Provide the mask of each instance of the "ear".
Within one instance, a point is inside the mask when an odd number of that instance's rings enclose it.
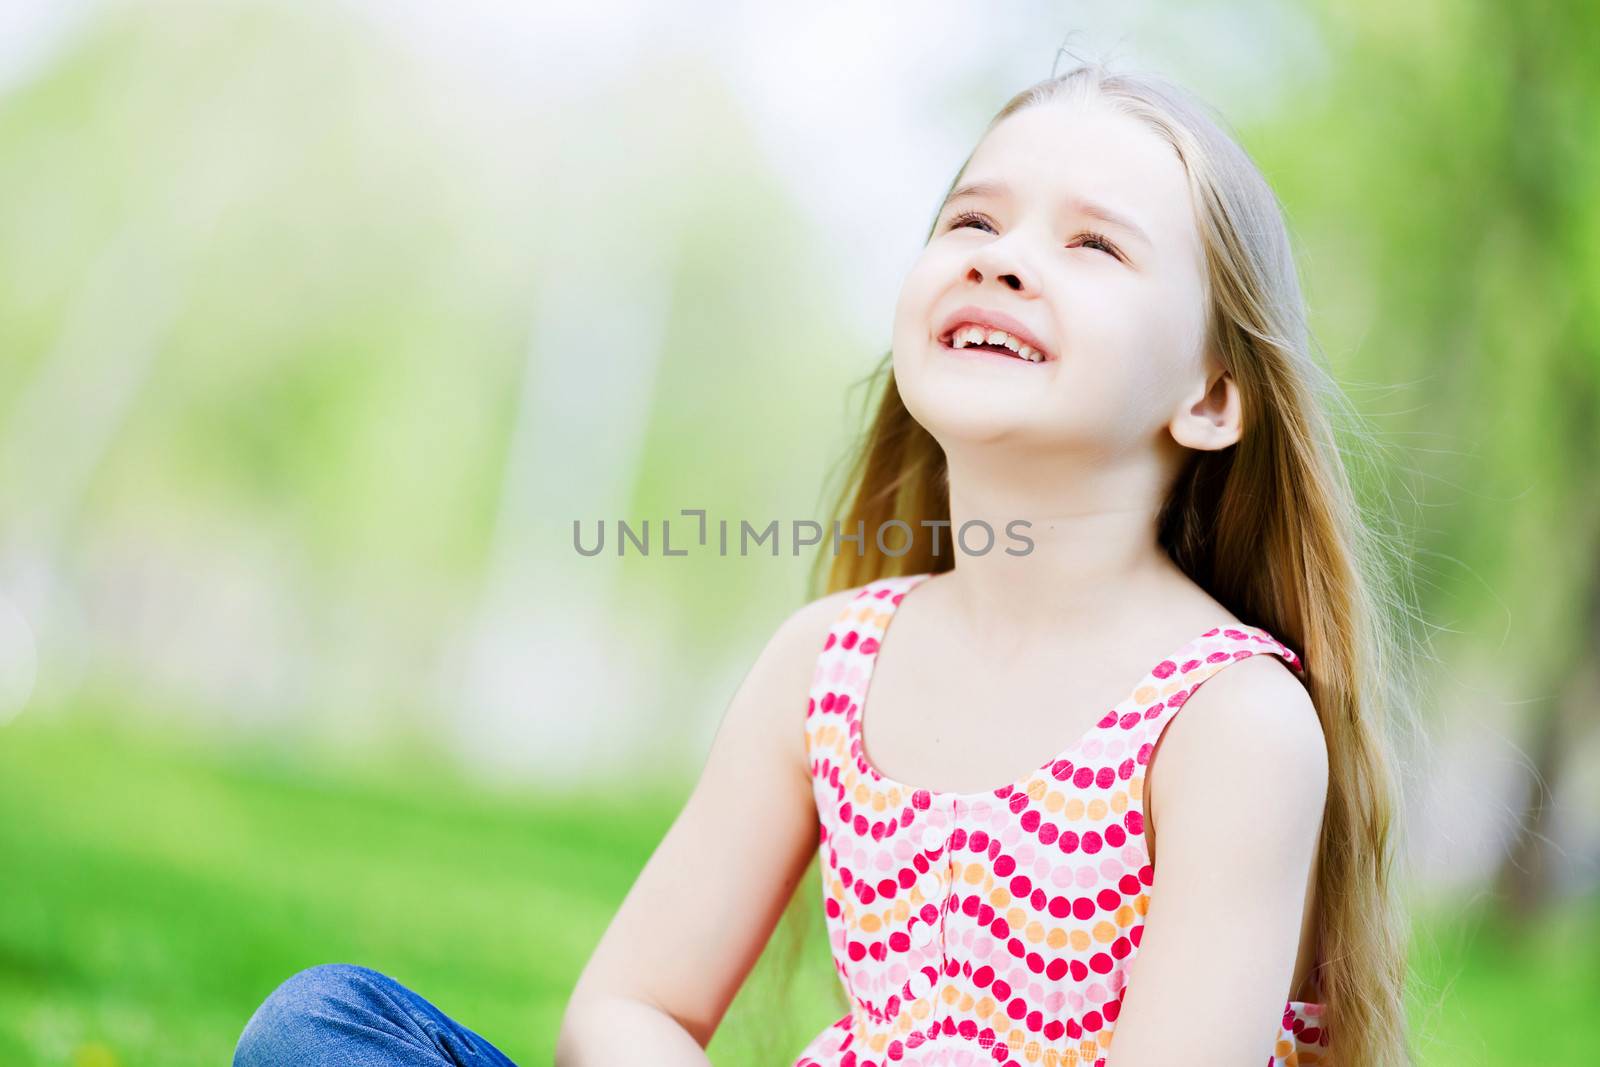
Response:
[[[1206,375],[1182,400],[1177,412],[1167,425],[1175,442],[1192,449],[1212,451],[1229,447],[1237,442],[1242,432],[1242,406],[1237,384],[1227,371],[1208,361]]]

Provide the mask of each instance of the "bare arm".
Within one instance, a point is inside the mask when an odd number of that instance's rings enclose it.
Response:
[[[1290,991],[1305,901],[1327,790],[1327,755],[1321,727],[1308,693],[1282,662],[1264,655],[1233,665],[1199,687],[1159,740],[1160,781],[1156,784],[1152,757],[1151,816],[1159,830],[1155,878],[1141,946],[1130,968],[1127,989],[1107,1060],[1109,1067],[1157,1067],[1177,1063],[1200,1067],[1227,1067],[1264,1062],[1272,1049]]]
[[[567,1005],[555,1052],[556,1067],[604,1067],[644,1061],[663,1067],[709,1067],[704,1051],[735,995],[758,958],[818,845],[818,825],[804,749],[804,710],[815,664],[829,626],[855,592],[849,589],[811,602],[780,624],[733,697],[719,727],[700,778],[678,816],[636,879],[580,976]]]

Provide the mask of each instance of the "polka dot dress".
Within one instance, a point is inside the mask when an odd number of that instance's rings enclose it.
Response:
[[[1162,729],[1199,684],[1231,662],[1265,651],[1302,670],[1297,655],[1258,627],[1212,628],[1160,661],[1092,729],[1020,782],[977,794],[927,790],[886,778],[865,760],[861,743],[860,708],[886,627],[905,594],[931,574],[881,578],[862,587],[826,636],[807,705],[806,742],[821,830],[819,847],[825,920],[835,965],[852,1008],[808,1044],[791,1067],[962,1067],[980,1064],[1104,1067],[1133,958],[1138,951],[1154,879],[1141,810],[1145,765]],[[1321,1003],[1287,1001],[1276,1041],[1262,1052],[1268,1067],[1329,1065]]]

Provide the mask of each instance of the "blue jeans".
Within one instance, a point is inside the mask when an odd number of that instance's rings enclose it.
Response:
[[[280,984],[255,1011],[245,1027],[234,1051],[233,1067],[451,1067],[515,1067],[512,1061],[481,1037],[457,1023],[420,996],[378,971],[352,964],[323,964],[301,971]]]

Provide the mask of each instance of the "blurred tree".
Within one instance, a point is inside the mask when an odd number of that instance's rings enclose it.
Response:
[[[1379,490],[1435,509],[1417,532],[1415,550],[1424,582],[1421,613],[1451,633],[1442,665],[1488,656],[1510,684],[1541,695],[1522,702],[1521,734],[1530,747],[1528,800],[1498,877],[1499,890],[1516,915],[1527,915],[1547,902],[1555,887],[1546,831],[1550,802],[1580,731],[1593,729],[1600,695],[1594,670],[1600,629],[1600,303],[1600,132],[1595,103],[1600,97],[1600,9],[1589,3],[1541,3],[1538,13],[1492,4],[1367,4],[1325,6],[1326,34],[1342,78],[1285,153],[1323,154],[1323,167],[1303,196],[1316,225],[1346,231],[1328,243],[1357,247],[1370,264],[1371,321],[1361,323],[1347,372],[1352,378],[1421,385],[1417,405],[1384,419],[1406,446],[1379,474],[1388,484]],[[1453,490],[1445,504],[1427,499],[1429,484]],[[1432,561],[1446,561],[1460,570],[1437,572]]]

